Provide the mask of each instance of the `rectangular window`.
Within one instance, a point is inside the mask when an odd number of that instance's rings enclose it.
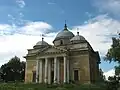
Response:
[[[79,75],[78,70],[74,70],[74,80],[77,81],[79,80]]]

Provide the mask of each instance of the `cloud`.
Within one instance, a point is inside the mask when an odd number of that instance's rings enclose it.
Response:
[[[51,30],[52,26],[49,24],[45,22],[40,22],[41,21],[37,22],[31,22],[27,23],[23,26],[19,27],[20,26],[16,26],[15,30],[14,27],[12,25],[4,24],[0,24],[0,43],[1,41],[0,48],[0,63],[1,61],[0,65],[4,64],[5,63],[11,58],[15,56],[15,55],[21,58],[21,60],[26,60],[22,57],[25,56],[27,53],[27,49],[31,49],[37,42],[41,40],[40,34],[43,33],[47,33],[46,36],[45,39],[49,44],[52,44],[52,41],[55,36],[54,35],[56,34],[52,33],[51,33],[48,31]],[[49,32],[48,34],[47,31],[48,32]]]
[[[24,8],[25,7],[25,3],[24,0],[16,0],[16,2],[20,8]]]
[[[9,35],[13,34],[11,35],[16,34],[29,35],[36,36],[40,36],[40,34],[47,34],[48,33],[53,29],[52,26],[45,22],[40,21],[36,22],[30,22],[30,21],[23,26],[16,26],[15,24],[15,26],[7,24],[0,24],[0,35]]]
[[[51,44],[55,37],[58,32],[52,32],[53,28],[52,25],[49,24],[45,22],[40,21],[36,22],[28,21],[25,25],[21,26],[16,26],[14,29],[13,26],[6,24],[0,24],[0,29],[1,27],[0,34],[1,34],[0,39],[1,44],[0,45],[0,57],[3,57],[4,55],[4,58],[0,58],[1,62],[5,63],[8,59],[8,57],[16,55],[22,58],[20,59],[22,60],[26,60],[21,57],[27,54],[27,49],[29,49],[33,47],[37,42],[41,40],[40,34],[46,34],[45,41]],[[93,49],[99,51],[101,56],[104,56],[109,48],[111,44],[111,38],[113,34],[117,34],[117,32],[120,28],[120,22],[111,18],[106,15],[100,15],[98,16],[93,18],[85,22],[88,22],[82,25],[78,25],[74,26],[73,27],[71,30],[75,35],[77,31],[77,28],[79,28],[80,35],[84,36],[88,42],[92,45]],[[1,31],[3,32],[5,33],[1,33]]]
[[[11,26],[7,24],[0,24],[0,30],[10,30],[11,28]]]
[[[8,13],[8,18],[9,18],[8,22],[12,24],[0,24],[0,43],[1,41],[0,47],[1,51],[0,49],[0,63],[1,61],[0,65],[4,64],[6,62],[11,58],[16,55],[17,56],[21,58],[21,60],[26,60],[22,57],[27,54],[27,49],[32,48],[37,42],[41,40],[41,34],[45,34],[45,35],[47,39],[49,44],[52,44],[52,39],[50,39],[54,37],[54,33],[51,33],[51,32],[53,29],[53,27],[49,24],[45,22],[40,21],[32,22],[34,21],[25,20],[23,19],[24,15],[22,12],[22,10],[25,6],[25,2],[22,0],[16,0],[16,3],[18,7],[17,11],[18,9],[17,15],[9,14]]]
[[[96,50],[100,52],[101,56],[106,54],[107,50],[110,48],[113,35],[116,35],[120,28],[120,22],[111,18],[112,17],[108,17],[107,15],[100,15],[87,21],[87,23],[82,25],[75,26],[72,31],[75,33],[77,32],[77,28],[79,28],[79,30],[80,34],[84,36],[92,46],[94,50]]]
[[[49,33],[52,29],[52,26],[48,24],[45,22],[29,22],[24,25],[26,26],[21,27],[18,29],[18,33],[19,33],[30,35],[37,35]]]
[[[99,10],[103,12],[110,13],[117,15],[119,15],[120,13],[120,8],[119,10],[120,6],[120,0],[101,0],[97,1],[99,0],[93,0],[95,1],[94,6],[96,6]]]
[[[48,2],[49,5],[57,4],[53,2]]]
[[[16,8],[16,13],[17,15],[12,14],[8,14],[8,22],[14,25],[23,25],[29,20],[25,20],[23,19],[24,15],[22,11],[24,8],[26,4],[25,4],[24,0],[16,0],[16,3],[18,7],[16,7],[17,9]]]
[[[114,76],[115,75],[115,71],[116,70],[112,69],[108,71],[103,73],[103,76],[104,74],[107,81],[109,76]]]

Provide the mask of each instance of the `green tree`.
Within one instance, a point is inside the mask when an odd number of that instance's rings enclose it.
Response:
[[[2,72],[1,76],[2,80],[6,82],[11,81],[19,81],[24,80],[25,70],[25,62],[20,62],[20,57],[19,59],[16,55],[15,57],[11,58],[9,62],[1,66],[1,74]]]
[[[120,76],[120,65],[116,66],[115,67],[115,74],[116,76]]]
[[[99,69],[99,82],[101,82],[105,81],[105,75],[104,77],[102,69]]]
[[[117,77],[120,73],[120,38],[114,38],[116,37],[112,38],[112,44],[110,49],[108,49],[108,51],[106,55],[105,60],[108,61],[112,62],[113,61],[118,63],[118,66],[115,66],[115,75],[117,75]],[[119,35],[120,35],[120,34],[119,33]]]
[[[110,62],[113,61],[120,63],[120,39],[118,38],[112,38],[112,43],[111,47],[108,51],[106,55],[105,60],[110,61]]]

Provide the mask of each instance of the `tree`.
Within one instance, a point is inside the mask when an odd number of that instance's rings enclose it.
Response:
[[[115,76],[110,76],[109,75],[108,80],[111,81],[115,80],[114,77]]]
[[[104,77],[102,69],[99,69],[99,81],[101,82],[105,81],[105,75]]]
[[[106,61],[110,61],[111,63],[111,61],[118,62],[118,66],[115,66],[115,75],[118,76],[120,75],[120,38],[114,38],[116,37],[112,38],[112,43],[111,47],[108,51],[105,58]],[[119,35],[120,37],[120,34]]]
[[[120,76],[120,65],[116,66],[115,67],[115,74],[116,76]]]
[[[112,43],[111,47],[108,51],[106,55],[105,60],[110,61],[110,62],[113,61],[120,63],[120,39],[118,38],[112,38]]]
[[[15,57],[11,58],[9,62],[3,65],[2,65],[0,69],[1,69],[1,76],[2,80],[6,82],[11,81],[19,81],[24,80],[25,68],[25,62],[20,62],[20,57],[19,59],[16,55]]]

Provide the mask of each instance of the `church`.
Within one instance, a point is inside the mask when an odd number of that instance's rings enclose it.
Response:
[[[53,41],[53,45],[48,44],[43,37],[41,41],[37,42],[35,46],[33,46],[33,49],[28,49],[28,54],[25,56],[24,57],[26,60],[25,80],[25,83],[44,83],[48,84],[57,83],[55,84],[70,83],[72,82],[77,83],[93,83],[97,81],[99,76],[99,69],[100,59],[98,51],[94,51],[90,44],[89,43],[83,36],[78,33],[77,31],[75,36],[71,31],[68,30],[66,23],[63,30],[62,30],[58,33]]]

